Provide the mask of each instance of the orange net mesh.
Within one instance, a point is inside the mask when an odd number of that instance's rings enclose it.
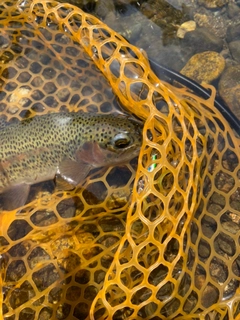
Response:
[[[37,199],[19,210],[1,213],[1,268],[2,306],[1,315],[3,319],[155,319],[238,319],[240,312],[239,298],[240,258],[238,251],[240,223],[240,186],[239,139],[224,118],[213,106],[214,97],[206,101],[183,89],[175,88],[161,81],[153,74],[143,53],[94,17],[84,13],[74,6],[50,1],[26,1],[6,2],[0,6],[1,48],[1,116],[10,121],[58,110],[108,112],[119,112],[119,106],[104,77],[108,80],[116,95],[128,111],[144,120],[143,141],[138,163],[134,160],[122,167],[102,170],[91,175],[82,187],[70,192],[56,192],[51,195],[46,183],[46,190],[36,190]]]

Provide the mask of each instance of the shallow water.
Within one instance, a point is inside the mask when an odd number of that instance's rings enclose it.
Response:
[[[134,100],[139,89],[134,77],[126,82],[127,75],[137,76],[136,63],[120,75],[125,82],[132,83],[134,96],[128,98],[134,105],[140,100],[138,111],[146,111],[144,100],[151,87],[153,93],[146,102],[151,109],[152,120],[147,117],[143,151],[138,169],[137,184],[133,187],[137,164],[136,160],[120,168],[110,168],[105,171],[93,172],[82,188],[78,188],[73,191],[38,194],[37,200],[19,211],[1,214],[1,258],[4,288],[3,314],[8,319],[87,319],[94,297],[100,292],[100,298],[109,303],[106,312],[115,313],[113,319],[127,319],[135,312],[134,319],[148,319],[155,312],[155,319],[181,318],[180,311],[189,319],[192,311],[197,319],[207,313],[206,319],[226,319],[228,303],[233,303],[239,283],[239,257],[237,251],[240,223],[238,217],[239,193],[237,187],[240,172],[238,154],[238,142],[231,129],[220,115],[211,111],[211,102],[206,106],[191,96],[181,109],[179,100],[163,84],[164,93],[160,95],[157,87],[158,83],[149,72],[139,99]],[[60,87],[79,94],[78,86],[67,86],[68,77],[49,79],[56,71],[61,73],[61,64],[57,63],[65,58],[63,65],[70,63],[65,70],[70,77],[79,76],[80,68],[75,69],[76,58],[72,50],[68,51],[69,45],[56,40],[67,40],[58,36],[58,21],[49,18],[52,37],[48,42],[48,32],[41,34],[49,57],[57,55],[56,64],[44,67],[40,73],[44,81],[52,83],[43,88],[51,89],[56,80]],[[40,45],[29,37],[29,52],[33,53],[18,62],[19,83],[24,82],[30,72],[24,63],[32,59],[42,64],[35,46]],[[125,12],[122,4],[108,9],[110,13],[132,22],[136,9],[133,5],[128,5]],[[169,48],[177,45],[166,38],[162,25],[160,42]],[[65,104],[71,100],[64,90],[56,97]],[[73,108],[89,111],[91,100],[82,106],[80,101]],[[51,104],[43,97],[43,112],[51,112]],[[100,109],[102,100],[98,99],[96,112],[113,112],[107,108]],[[90,72],[89,87],[93,85],[97,72]],[[12,96],[9,89],[8,98],[20,97],[26,92],[21,90]],[[85,70],[83,79],[89,75],[89,68],[78,62]],[[96,305],[96,319],[102,319],[100,310]],[[18,110],[16,114],[18,118],[28,116]],[[5,112],[10,119],[15,117],[14,113]],[[181,99],[186,94],[175,90]],[[40,97],[37,89],[32,100]],[[114,277],[117,273],[117,281],[109,284]],[[30,109],[34,112],[40,113],[42,109]],[[155,28],[148,18],[151,31]],[[37,15],[41,24],[41,9]],[[112,262],[114,258],[117,263],[116,270]],[[152,303],[151,290],[156,298]],[[170,2],[178,10],[182,7]],[[102,88],[110,88],[105,81]],[[213,311],[215,301],[220,303]],[[95,7],[96,13],[100,4],[100,0]],[[104,290],[100,290],[105,277]],[[57,54],[61,47],[64,54]],[[236,310],[240,303],[236,298]],[[39,78],[30,85],[38,84]],[[80,95],[91,89],[85,88]],[[176,24],[180,18],[176,13]],[[25,65],[27,73],[21,71]],[[38,33],[40,28],[35,28],[34,32]],[[84,9],[94,9],[92,5]],[[61,101],[55,108],[61,107]],[[118,304],[118,311],[113,310]],[[131,200],[134,205],[129,208]],[[118,245],[121,250],[117,252]]]
[[[164,66],[183,73],[199,83],[209,83],[214,86],[227,105],[240,120],[240,104],[238,96],[240,73],[240,26],[239,22],[240,16],[240,3],[236,1],[197,0],[187,1],[178,0],[122,1],[108,1],[100,0],[95,3],[91,1],[84,5],[79,6],[95,15],[116,31],[120,33],[133,44],[143,49],[151,59]],[[196,59],[186,70],[182,70],[194,55]],[[207,57],[202,53],[210,52]],[[76,5],[81,2],[73,1]]]

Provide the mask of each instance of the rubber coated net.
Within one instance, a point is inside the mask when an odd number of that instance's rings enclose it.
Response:
[[[123,38],[94,17],[71,5],[48,1],[25,1],[7,1],[0,5],[0,54],[1,72],[0,113],[2,121],[13,122],[33,115],[67,110],[102,113],[121,112],[120,101],[125,110],[144,120],[143,142],[138,161],[134,159],[126,165],[93,172],[79,189],[65,192],[54,192],[48,182],[41,187],[35,186],[29,204],[15,211],[1,211],[1,318],[10,320],[57,319],[137,319],[218,319],[240,319],[240,255],[238,251],[240,230],[240,174],[239,139],[224,118],[213,106],[214,94],[207,102],[182,88],[175,88],[159,80],[153,73],[143,52],[126,42]]]

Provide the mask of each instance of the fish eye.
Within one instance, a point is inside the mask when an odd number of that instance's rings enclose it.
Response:
[[[128,147],[130,143],[130,139],[128,135],[124,133],[119,133],[121,134],[118,134],[114,137],[112,141],[115,148],[122,149]]]

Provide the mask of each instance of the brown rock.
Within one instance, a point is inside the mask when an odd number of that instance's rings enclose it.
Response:
[[[198,3],[201,5],[203,5],[207,8],[212,9],[224,6],[226,4],[230,1],[228,0],[198,0]]]
[[[177,31],[177,37],[182,38],[184,38],[185,34],[190,31],[192,31],[196,29],[196,22],[192,20],[188,21],[187,21],[182,24]]]
[[[202,53],[197,54],[192,57],[181,71],[182,74],[200,83],[204,82],[206,83],[210,83],[214,80],[218,78],[223,71],[225,66],[225,61],[223,57],[219,54],[215,52],[207,51]]]
[[[240,119],[240,64],[237,65],[228,67],[223,73],[220,79],[218,88],[220,96],[222,97],[225,102],[238,118]]]
[[[233,41],[229,43],[229,47],[231,54],[235,61],[236,60],[239,64],[240,60],[240,40],[235,40],[237,41]]]

